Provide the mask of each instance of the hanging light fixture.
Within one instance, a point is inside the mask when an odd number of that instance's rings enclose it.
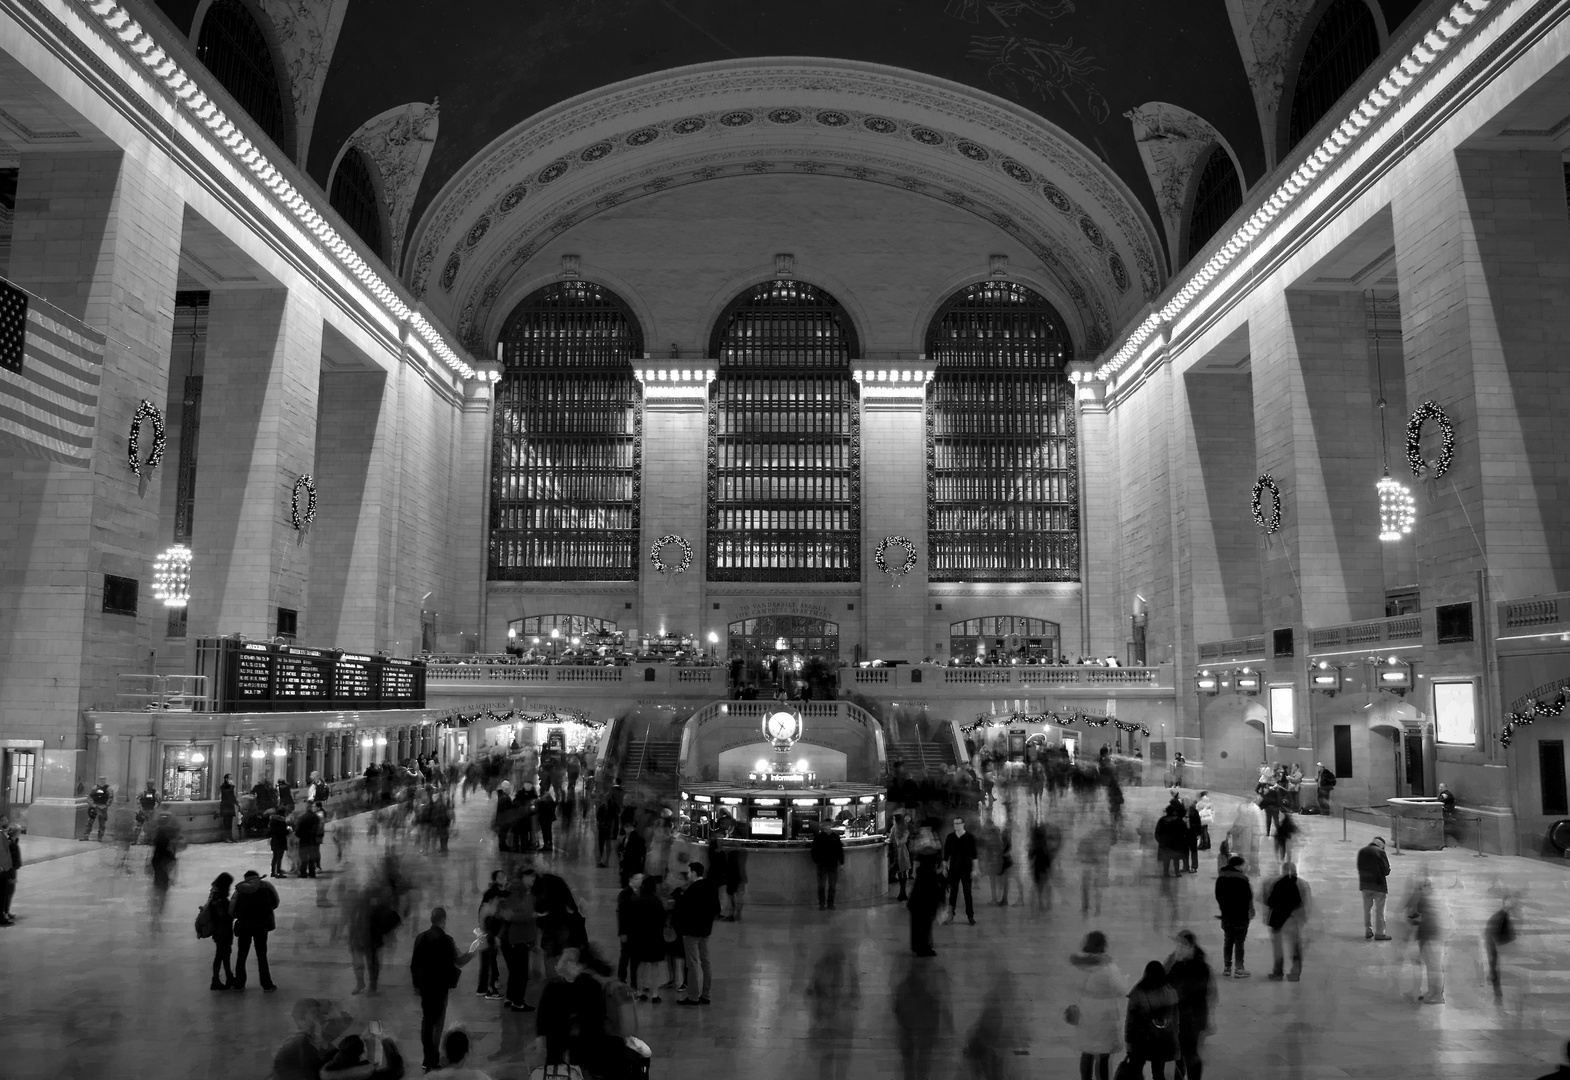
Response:
[[[189,601],[192,554],[191,549],[183,544],[176,544],[158,556],[154,563],[152,593],[155,599],[162,601],[167,608],[184,608]]]
[[[1370,289],[1366,297],[1367,310],[1376,354],[1376,372],[1380,397],[1377,402],[1379,411],[1383,475],[1376,485],[1380,507],[1380,540],[1384,542],[1398,542],[1412,532],[1416,517],[1416,504],[1410,489],[1400,482],[1392,478],[1389,471],[1385,416],[1387,402],[1384,396],[1380,344],[1381,336],[1378,324],[1378,300]]]

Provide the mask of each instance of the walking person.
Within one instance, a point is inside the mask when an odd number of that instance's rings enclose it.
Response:
[[[1187,811],[1180,801],[1175,798],[1167,807],[1162,817],[1155,825],[1154,832],[1163,878],[1178,877],[1185,871],[1189,841],[1186,821]]]
[[[494,871],[481,899],[477,915],[481,935],[478,939],[480,963],[476,993],[490,1000],[500,1000],[499,975],[500,933],[502,929],[501,906],[507,895],[506,879],[503,871]]]
[[[1301,830],[1290,811],[1283,806],[1276,828],[1275,839],[1278,862],[1286,862],[1290,860],[1292,852],[1292,843]]]
[[[621,885],[626,886],[633,874],[643,874],[647,852],[646,843],[642,835],[638,831],[634,821],[628,820],[622,824],[623,831],[617,846],[619,858]]]
[[[1194,808],[1197,814],[1199,825],[1198,850],[1207,851],[1211,849],[1210,826],[1214,823],[1215,813],[1214,805],[1207,791],[1201,791],[1195,801]],[[1195,865],[1197,869],[1197,859]]]
[[[1186,868],[1190,874],[1198,873],[1201,838],[1204,832],[1204,827],[1197,799],[1188,804],[1185,817],[1187,849],[1188,859]]]
[[[1145,1063],[1150,1063],[1152,1080],[1165,1080],[1165,1064],[1178,1056],[1178,1034],[1180,1026],[1178,994],[1170,984],[1164,966],[1158,961],[1149,961],[1142,977],[1128,993],[1128,1004],[1124,1028],[1128,1064],[1134,1077],[1142,1076]]]
[[[1012,839],[1010,829],[1006,826],[1000,829],[990,825],[987,831],[987,842],[985,846],[989,862],[988,869],[991,901],[998,906],[1009,906],[1010,883],[1013,869]]]
[[[147,779],[144,790],[137,796],[137,809],[134,820],[138,830],[138,837],[141,842],[150,843],[152,831],[155,826],[154,815],[160,801],[152,779]]]
[[[1038,821],[1031,829],[1027,853],[1034,890],[1033,912],[1040,913],[1053,907],[1051,876],[1062,835],[1055,825],[1043,819]]]
[[[636,989],[635,981],[631,976],[633,960],[632,943],[633,930],[643,877],[637,873],[618,893],[616,904],[616,916],[617,936],[620,947],[617,968],[617,978]]]
[[[287,821],[284,810],[281,806],[275,806],[267,819],[267,828],[271,860],[269,876],[273,878],[281,878],[285,876],[283,869],[283,861],[288,849],[289,837],[292,831]]]
[[[1359,851],[1356,860],[1366,940],[1388,941],[1392,938],[1386,933],[1385,908],[1388,891],[1387,882],[1391,869],[1383,838],[1376,837]]]
[[[977,858],[977,844],[974,836],[966,831],[965,822],[961,817],[955,817],[952,822],[953,830],[945,840],[943,846],[944,872],[948,881],[948,914],[944,922],[948,924],[954,922],[959,894],[963,891],[966,917],[970,925],[975,925],[972,892],[972,880]]]
[[[247,870],[240,884],[235,889],[230,911],[234,921],[234,933],[238,943],[238,951],[233,986],[236,991],[243,991],[247,980],[246,963],[254,944],[259,980],[263,992],[276,992],[267,957],[267,937],[276,927],[274,913],[279,905],[279,897],[274,887],[254,870]]]
[[[19,870],[22,864],[20,845],[21,826],[10,824],[7,815],[0,815],[0,926],[10,926],[16,922],[11,910],[17,886]]]
[[[598,804],[595,811],[597,840],[596,849],[596,866],[602,868],[607,867],[613,850],[616,833],[616,820],[617,812],[611,800],[608,796]]]
[[[459,982],[461,967],[474,958],[474,953],[459,953],[455,943],[445,930],[447,915],[445,908],[438,906],[431,911],[429,927],[415,938],[411,955],[410,968],[413,985],[420,998],[421,1008],[420,1034],[423,1056],[422,1064],[427,1072],[440,1067],[440,1040],[444,1027],[449,993]]]
[[[709,951],[709,941],[715,919],[720,912],[717,884],[705,877],[705,868],[701,862],[691,862],[684,874],[690,875],[690,881],[681,892],[672,911],[672,923],[683,941],[685,954],[686,994],[678,999],[678,1005],[709,1005],[712,986],[712,975]]]
[[[155,933],[161,932],[163,915],[175,874],[178,850],[184,846],[177,823],[170,812],[162,811],[154,826],[151,840],[152,850],[149,859],[149,871],[151,875],[150,915],[151,927]]]
[[[907,901],[907,886],[911,873],[911,861],[910,848],[911,832],[904,814],[894,814],[888,840],[895,876],[899,886],[899,894],[896,898],[897,903]]]
[[[1073,1044],[1079,1055],[1079,1080],[1110,1080],[1110,1056],[1123,1048],[1124,977],[1107,952],[1107,938],[1099,931],[1092,931],[1085,937],[1080,951],[1070,957],[1070,962],[1080,980],[1076,1003],[1065,1009],[1065,1020],[1075,1027]]]
[[[320,847],[323,830],[322,819],[315,809],[315,804],[308,802],[296,819],[294,827],[298,845],[297,876],[304,878],[315,878],[320,864]]]
[[[557,817],[557,801],[550,787],[546,787],[535,804],[535,816],[539,824],[542,838],[541,851],[548,853],[554,851],[553,827]]]
[[[1178,995],[1178,1063],[1175,1073],[1190,1080],[1203,1080],[1202,1048],[1204,1039],[1210,1030],[1210,1014],[1216,998],[1215,982],[1208,960],[1192,931],[1182,930],[1176,937],[1176,947],[1165,963],[1169,982]]]
[[[507,976],[504,1000],[509,1009],[519,1012],[535,1011],[526,1001],[532,954],[539,938],[532,893],[532,883],[535,873],[532,863],[526,863],[513,871],[500,911],[504,926],[499,935],[502,955],[507,967]]]
[[[1265,833],[1266,839],[1270,837],[1280,818],[1284,789],[1273,780],[1266,783],[1260,797],[1259,804],[1265,815]]]
[[[1224,939],[1223,952],[1224,968],[1222,976],[1243,979],[1251,977],[1245,966],[1245,943],[1249,926],[1256,912],[1251,882],[1244,871],[1245,861],[1242,856],[1234,855],[1229,858],[1227,868],[1221,871],[1216,881],[1214,892],[1220,914]]]
[[[921,827],[912,845],[913,875],[907,906],[910,917],[910,940],[912,952],[919,957],[929,957],[937,955],[932,946],[932,931],[933,923],[943,902],[942,851],[935,834],[936,821],[932,820]]]
[[[225,773],[219,791],[219,814],[221,820],[224,842],[234,843],[233,826],[238,807],[236,788],[232,780],[232,774]]]
[[[1101,914],[1101,900],[1110,878],[1110,850],[1114,834],[1108,829],[1095,825],[1087,831],[1078,844],[1077,855],[1081,868],[1081,917],[1089,917],[1094,900],[1094,913],[1098,918]]]
[[[1445,1004],[1443,930],[1437,898],[1433,894],[1432,884],[1426,872],[1415,882],[1405,905],[1406,918],[1418,948],[1419,958],[1426,975],[1426,989],[1418,999],[1423,1004]]]
[[[1282,875],[1266,887],[1263,903],[1268,910],[1267,923],[1271,932],[1273,965],[1269,980],[1282,981],[1286,955],[1290,951],[1291,968],[1285,975],[1286,981],[1300,981],[1302,966],[1302,928],[1308,912],[1308,900],[1304,886],[1298,881],[1296,864],[1287,861],[1282,867]]]
[[[231,962],[234,936],[233,921],[229,896],[234,877],[228,873],[221,873],[212,882],[209,894],[204,906],[215,950],[210,991],[227,991],[233,989],[235,980]]]
[[[824,826],[815,831],[810,847],[810,854],[816,868],[818,907],[820,911],[833,910],[840,868],[845,861],[844,846],[836,829]]]
[[[637,1000],[651,1000],[655,1004],[661,1003],[660,988],[661,961],[666,957],[666,936],[668,916],[664,903],[659,897],[656,884],[645,877],[640,870],[629,881],[629,889],[637,892],[630,905],[627,926],[627,946],[629,954],[628,980]]]
[[[97,841],[102,842],[113,800],[113,789],[108,783],[106,777],[99,776],[95,787],[88,792],[87,827],[81,840],[86,841],[91,840],[95,822],[97,829]]]

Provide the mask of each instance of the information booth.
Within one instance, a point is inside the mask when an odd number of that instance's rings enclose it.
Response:
[[[882,901],[888,892],[886,787],[880,782],[881,742],[877,721],[847,702],[825,703],[806,715],[783,703],[729,702],[722,708],[695,715],[684,735],[683,776],[674,857],[679,864],[696,860],[708,864],[712,844],[726,857],[739,857],[745,864],[747,902],[754,905],[809,906],[816,903],[816,875],[810,852],[812,840],[820,829],[838,833],[846,853],[836,888],[836,907]],[[809,742],[802,734],[807,719],[813,725]],[[823,776],[812,766],[815,760],[832,773]],[[760,725],[766,741],[753,742]],[[751,761],[750,767],[729,765],[736,760]]]

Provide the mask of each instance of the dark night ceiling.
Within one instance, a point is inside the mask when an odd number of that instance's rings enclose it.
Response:
[[[1126,111],[1158,100],[1185,108],[1214,125],[1239,158],[1245,186],[1260,178],[1268,163],[1256,107],[1225,0],[855,0],[801,0],[740,3],[735,0],[441,0],[350,0],[325,79],[306,160],[307,171],[324,187],[339,149],[361,124],[380,113],[413,101],[441,100],[441,128],[412,211],[417,221],[438,190],[490,142],[549,106],[624,79],[688,65],[744,57],[808,56],[854,60],[913,70],[988,91],[1037,113],[1086,145],[1117,172],[1155,220],[1158,210]],[[198,0],[156,0],[168,19],[189,34]],[[1392,33],[1422,0],[1378,0]]]

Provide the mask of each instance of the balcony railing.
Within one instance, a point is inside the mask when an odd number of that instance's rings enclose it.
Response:
[[[123,674],[116,677],[115,712],[190,712],[207,709],[207,677],[199,675],[179,675],[163,676],[136,674]]]
[[[1332,651],[1384,644],[1421,644],[1423,636],[1421,616],[1410,614],[1330,627],[1311,628],[1307,633],[1310,652]]]
[[[1263,659],[1265,655],[1265,637],[1260,635],[1214,642],[1202,643],[1198,646],[1198,654],[1200,662],[1213,662],[1246,659]]]

